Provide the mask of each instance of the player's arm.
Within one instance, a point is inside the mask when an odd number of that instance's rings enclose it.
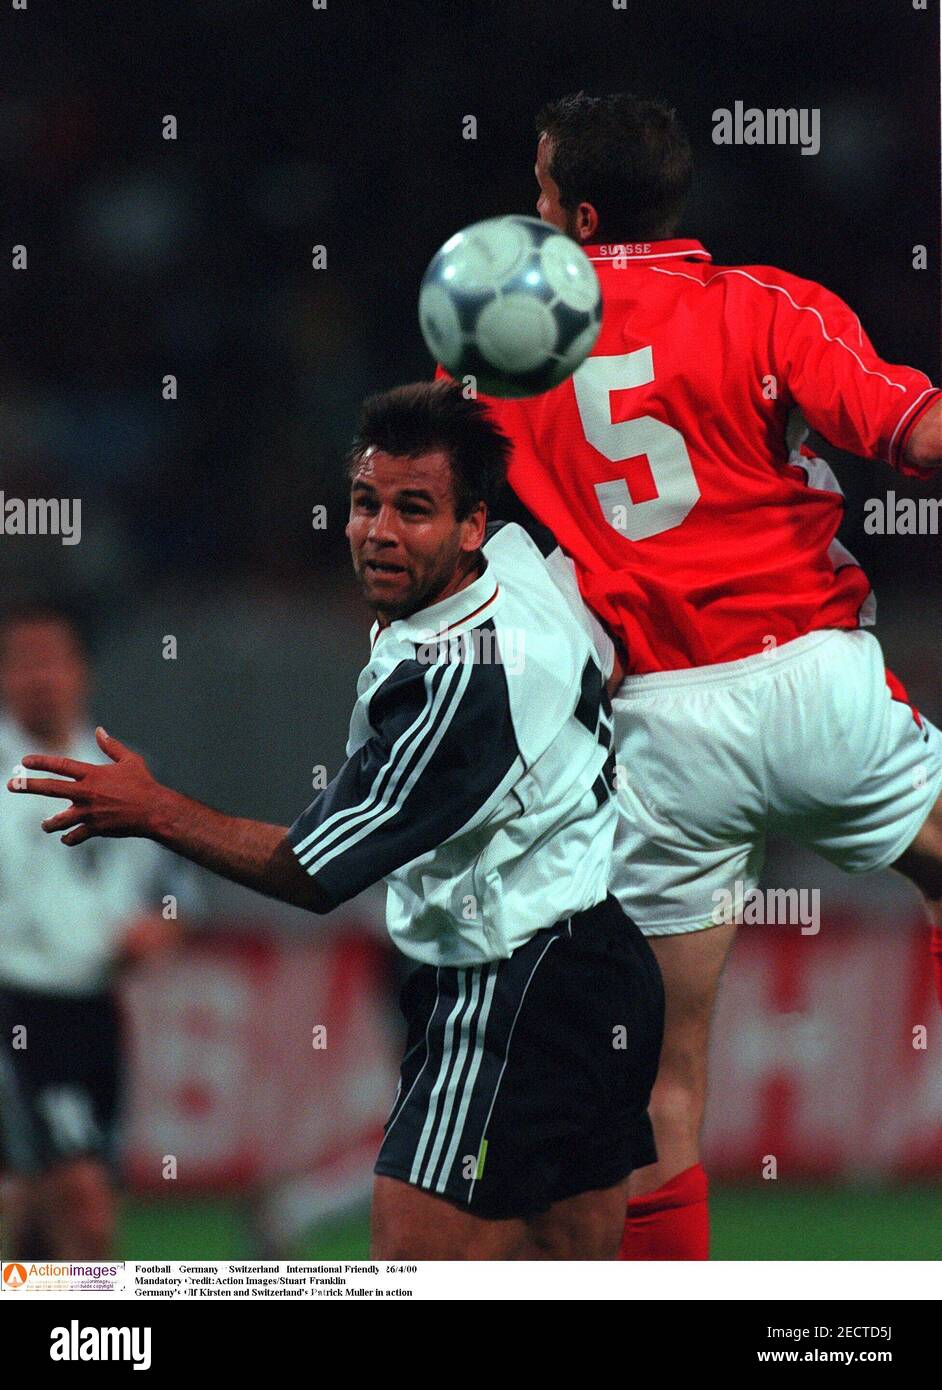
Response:
[[[772,369],[785,393],[800,407],[806,421],[832,444],[862,457],[884,460],[905,475],[931,478],[942,457],[942,393],[925,374],[905,365],[889,364],[878,356],[855,314],[840,298],[816,283],[763,268],[770,281],[760,292],[773,296],[767,301],[772,317],[770,333],[758,336],[771,347]],[[769,370],[765,356],[759,365]]]
[[[913,471],[942,468],[942,396],[935,399],[928,409],[916,423],[909,435],[904,447],[904,454],[906,462]]]
[[[369,718],[375,733],[346,763],[332,783],[292,825],[288,838],[299,865],[331,902],[342,902],[388,874],[440,846],[459,832],[480,825],[503,799],[524,770],[514,733],[505,670],[498,661],[467,660],[446,662],[402,661],[371,696]]]
[[[314,912],[324,912],[330,908],[313,884],[304,881],[288,845],[286,827],[227,815],[164,787],[153,809],[150,837],[191,861],[241,885]]]
[[[7,784],[10,790],[69,799],[74,804],[42,823],[48,833],[64,830],[63,843],[72,847],[94,836],[145,836],[229,880],[315,912],[327,912],[404,864],[439,845],[488,810],[520,773],[504,672],[499,663],[458,662],[433,666],[406,660],[375,692],[370,707],[375,733],[290,828],[229,816],[155,782],[142,758],[99,729],[95,736],[112,763],[99,765],[35,754],[23,759],[23,767],[73,779],[15,777]]]
[[[328,910],[315,884],[301,871],[287,841],[287,828],[227,815],[156,782],[142,758],[101,729],[95,730],[98,744],[111,761],[106,764],[91,764],[57,756],[29,755],[23,759],[23,768],[55,774],[51,777],[30,778],[18,774],[7,783],[10,791],[69,799],[73,805],[43,821],[43,828],[48,834],[66,830],[61,843],[71,847],[96,836],[113,837],[135,836],[152,839],[187,859],[241,885],[313,911]]]

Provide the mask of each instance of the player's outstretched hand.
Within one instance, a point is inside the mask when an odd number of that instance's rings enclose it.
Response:
[[[67,830],[61,842],[71,847],[96,836],[119,837],[148,835],[149,820],[159,787],[142,758],[98,726],[96,733],[97,744],[112,762],[105,764],[93,764],[55,755],[28,755],[21,760],[24,769],[52,773],[54,777],[28,778],[18,774],[8,781],[8,790],[65,799],[73,804],[44,821],[41,828],[48,833]]]

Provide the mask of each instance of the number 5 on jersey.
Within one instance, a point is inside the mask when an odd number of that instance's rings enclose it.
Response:
[[[586,439],[611,463],[643,455],[648,460],[657,496],[635,503],[624,478],[594,484],[604,519],[620,534],[635,542],[680,526],[701,495],[683,436],[676,429],[649,415],[614,423],[611,417],[611,393],[647,385],[655,379],[652,348],[646,347],[622,355],[589,357],[572,377],[577,404]]]

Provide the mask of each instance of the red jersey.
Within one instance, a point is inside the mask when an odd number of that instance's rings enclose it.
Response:
[[[519,401],[487,401],[514,444],[509,479],[518,497],[574,559],[584,599],[623,642],[634,674],[737,660],[820,628],[852,628],[872,620],[872,598],[865,574],[836,538],[844,506],[838,483],[824,462],[800,451],[801,416],[831,443],[860,456],[885,460],[907,475],[931,476],[903,463],[904,444],[915,423],[940,393],[921,372],[881,361],[852,311],[826,288],[770,266],[718,267],[698,241],[584,247],[599,275],[603,300],[602,330],[591,355],[570,380],[543,395]]]

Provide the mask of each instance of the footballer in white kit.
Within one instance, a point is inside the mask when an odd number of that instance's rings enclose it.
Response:
[[[191,870],[151,842],[129,840],[102,841],[76,856],[67,855],[42,831],[27,802],[9,797],[0,816],[0,1153],[0,1168],[6,1175],[3,1203],[7,1241],[29,1256],[102,1258],[112,1253],[113,1192],[120,1179],[120,1143],[124,1096],[121,1024],[115,988],[121,969],[172,944],[178,938],[180,914],[189,915],[199,905]],[[101,754],[85,713],[88,662],[72,618],[54,607],[26,605],[5,615],[0,632],[0,764],[14,777],[25,748],[38,745],[76,758],[100,762]],[[169,895],[177,899],[172,918],[163,913]]]
[[[351,495],[347,531],[357,578],[377,618],[352,714],[346,761],[329,786],[286,828],[226,816],[154,783],[142,761],[100,730],[98,742],[115,763],[101,770],[69,759],[26,757],[25,765],[73,780],[28,779],[18,790],[70,799],[74,805],[43,823],[71,846],[103,833],[145,835],[230,878],[316,912],[326,912],[382,878],[387,884],[387,922],[392,939],[418,965],[401,994],[408,1035],[399,1088],[375,1169],[373,1252],[382,1258],[611,1258],[617,1250],[629,1175],[655,1159],[647,1105],[658,1063],[664,998],[654,953],[608,891],[617,812],[613,793],[610,707],[605,688],[613,648],[579,598],[571,567],[558,553],[546,561],[535,543],[513,523],[487,530],[487,510],[503,478],[507,444],[481,404],[442,382],[401,388],[367,401],[349,461]]]

